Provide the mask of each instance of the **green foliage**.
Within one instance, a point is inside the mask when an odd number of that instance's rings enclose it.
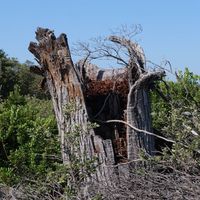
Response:
[[[51,105],[49,101],[41,100],[31,97],[24,97],[19,94],[19,90],[17,87],[5,101],[1,103],[0,108],[0,171],[0,182],[2,182],[9,185],[17,182],[24,177],[43,176],[49,169],[53,169],[54,163],[60,161],[60,150],[57,135],[57,128]]]
[[[103,200],[103,198],[102,194],[97,194],[91,199],[94,200]]]
[[[90,159],[85,156],[80,157],[80,149],[79,145],[81,133],[86,133],[91,129],[98,127],[99,124],[89,123],[86,131],[81,127],[76,125],[72,126],[66,134],[65,140],[69,147],[70,155],[70,163],[63,166],[60,151],[60,145],[55,118],[52,111],[53,109],[48,98],[39,87],[42,78],[29,72],[28,63],[20,64],[16,59],[10,58],[0,49],[0,95],[1,99],[0,106],[0,183],[11,186],[19,183],[23,185],[23,189],[27,190],[27,194],[33,195],[40,199],[45,199],[55,197],[59,199],[76,199],[76,196],[82,185],[82,181],[88,176],[95,171],[97,162],[95,158]],[[189,170],[193,167],[199,166],[200,138],[200,76],[194,74],[187,69],[184,72],[178,71],[176,82],[169,81],[157,83],[157,87],[166,98],[162,98],[157,92],[152,92],[151,96],[152,104],[152,116],[154,128],[161,132],[165,137],[170,138],[175,141],[172,148],[164,148],[161,156],[150,158],[152,162],[168,161],[176,168],[180,168],[185,170]],[[72,101],[64,107],[65,117],[70,118],[76,110],[81,109],[76,107],[76,103]],[[102,199],[102,195],[94,194],[94,199]],[[140,156],[145,159],[149,159],[143,151]],[[27,196],[28,199],[33,197]]]
[[[15,87],[14,91],[10,93],[7,99],[0,104],[0,183],[11,186],[20,183],[23,189],[23,193],[28,195],[26,197],[28,200],[33,195],[40,199],[45,199],[49,196],[53,196],[57,199],[63,199],[67,197],[70,199],[75,199],[84,179],[96,170],[96,159],[90,159],[86,157],[80,157],[78,152],[80,151],[79,147],[80,133],[83,131],[81,126],[74,125],[69,133],[66,133],[66,139],[71,148],[70,163],[66,165],[63,165],[60,153],[60,141],[59,143],[55,118],[52,112],[52,107],[49,101],[45,100],[40,100],[33,97],[28,97],[20,95],[20,91],[19,87]],[[96,124],[90,124],[89,128],[96,127]],[[71,112],[72,105],[68,108]],[[66,112],[70,112],[67,109]]]
[[[158,87],[160,91],[166,98],[163,99],[157,92],[153,92],[151,96],[152,102],[152,110],[153,126],[158,130],[166,137],[173,139],[175,142],[172,147],[169,155],[169,149],[165,149],[163,153],[163,158],[170,160],[177,166],[184,166],[190,163],[199,163],[198,158],[195,156],[200,149],[200,108],[200,76],[195,75],[186,68],[185,73],[179,71],[177,75],[177,82],[168,81],[159,83]]]
[[[50,97],[49,93],[41,88],[41,83],[43,79],[43,77],[35,74],[31,72],[30,71],[29,66],[34,64],[32,63],[27,61],[25,64],[21,64],[19,67],[18,73],[16,74],[18,79],[17,82],[21,90],[21,94],[23,95],[27,95],[36,97],[40,99],[49,99]]]
[[[80,158],[76,152],[81,150],[79,148],[80,133],[83,131],[81,126],[74,125],[67,134],[66,140],[76,151],[70,155],[70,164],[63,165],[61,156],[60,145],[56,123],[51,102],[47,100],[49,96],[39,89],[42,78],[31,73],[28,67],[30,63],[21,64],[15,59],[9,58],[1,49],[0,54],[0,62],[1,66],[0,77],[0,93],[1,97],[0,108],[0,183],[9,186],[20,184],[23,194],[26,194],[26,199],[32,198],[32,194],[39,199],[46,199],[54,197],[61,199],[68,197],[71,199],[75,198],[81,186],[83,179],[95,170],[96,159]],[[69,117],[77,110],[75,102],[72,102],[65,106],[65,117]],[[97,127],[97,125],[90,123],[88,129]]]
[[[41,90],[40,84],[43,78],[43,77],[37,75],[30,72],[29,67],[31,65],[33,65],[33,63],[27,61],[25,64],[22,64],[17,61],[17,59],[11,58],[8,57],[3,50],[0,50],[0,97],[4,99],[8,97],[9,93],[14,89],[15,85],[17,85],[21,88],[20,93],[23,95],[27,95],[34,96],[41,99],[45,99],[49,98],[49,94]]]
[[[0,50],[0,93],[1,97],[5,97],[9,95],[9,92],[13,90],[14,88],[14,84],[16,83],[17,79],[17,77],[15,76],[17,72],[17,67],[19,64],[16,59],[12,58],[8,58],[4,51],[2,50]]]

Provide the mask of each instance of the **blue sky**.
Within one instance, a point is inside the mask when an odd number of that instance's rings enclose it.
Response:
[[[137,39],[145,51],[147,59],[159,64],[165,59],[170,61],[173,68],[182,70],[186,67],[197,74],[200,74],[200,0],[169,0],[165,1],[159,0],[98,0],[59,0],[55,1],[49,0],[21,0],[17,1],[7,0],[2,0],[0,15],[1,19],[0,26],[0,48],[4,50],[9,56],[18,58],[19,62],[25,62],[27,59],[33,61],[34,59],[27,49],[30,41],[34,41],[36,27],[46,27],[54,30],[57,36],[63,32],[67,34],[70,46],[78,41],[88,41],[90,38],[102,35],[106,36],[110,34],[110,30],[118,27],[124,24],[128,25],[141,24],[143,28],[143,32],[137,36]]]

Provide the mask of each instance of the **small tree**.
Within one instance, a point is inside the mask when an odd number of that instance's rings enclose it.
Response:
[[[14,89],[14,85],[17,79],[16,74],[16,72],[18,68],[19,64],[16,59],[12,58],[8,58],[8,57],[4,51],[2,50],[0,50],[0,96],[1,98],[5,98],[10,94],[8,93]]]

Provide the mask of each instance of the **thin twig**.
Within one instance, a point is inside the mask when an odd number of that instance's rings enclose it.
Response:
[[[178,143],[176,141],[163,137],[151,132],[145,130],[139,129],[126,122],[122,120],[108,120],[104,122],[107,123],[114,123],[119,122],[117,123],[122,123],[128,126],[134,130],[140,132],[146,133],[146,134],[155,136],[156,137],[164,140],[168,142],[170,142],[174,144],[174,143]],[[190,148],[188,146],[182,143],[179,144],[186,148]],[[198,150],[193,150],[196,152],[200,154],[200,150],[196,149]]]
[[[140,132],[146,133],[146,134],[155,136],[156,137],[172,143],[176,143],[174,140],[168,139],[164,137],[160,136],[156,134],[145,130],[139,129],[126,122],[122,120],[107,120],[106,123],[114,123],[119,122],[117,123],[122,123],[128,126],[134,130]]]

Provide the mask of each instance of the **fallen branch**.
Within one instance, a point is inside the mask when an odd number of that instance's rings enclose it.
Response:
[[[122,120],[107,120],[106,123],[116,123],[116,122],[118,123],[122,123],[128,126],[134,130],[140,132],[146,133],[146,134],[155,136],[156,137],[172,143],[176,143],[174,140],[168,139],[164,137],[160,136],[156,134],[145,130],[139,129],[126,122]]]
[[[128,126],[134,130],[138,132],[142,132],[147,134],[150,135],[151,135],[164,140],[168,142],[170,142],[174,144],[174,143],[178,143],[176,141],[163,137],[151,132],[145,130],[139,129],[126,122],[122,120],[108,120],[104,122],[107,123],[117,123],[115,122],[120,123],[122,123]],[[190,148],[188,146],[182,143],[179,143],[186,148]],[[200,153],[200,150],[194,150],[195,152]]]

